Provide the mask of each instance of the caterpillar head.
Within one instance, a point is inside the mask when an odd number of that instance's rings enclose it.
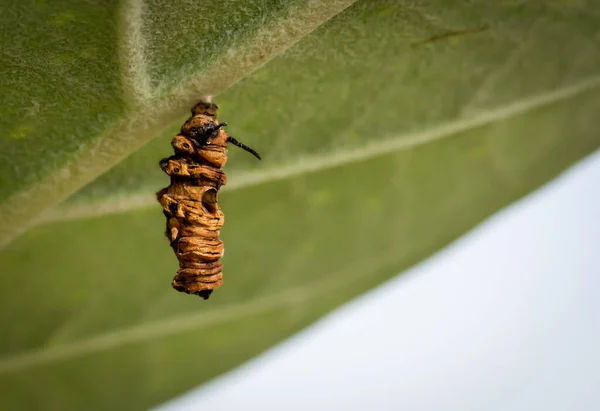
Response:
[[[181,129],[181,134],[182,134],[193,140],[201,147],[208,144],[217,145],[223,147],[227,146],[227,139],[229,135],[221,128],[227,125],[226,123],[219,123],[215,120],[209,117],[203,116],[195,116],[188,119]]]

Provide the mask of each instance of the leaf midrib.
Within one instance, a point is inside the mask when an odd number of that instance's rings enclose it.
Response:
[[[316,172],[348,164],[399,151],[408,150],[421,145],[426,144],[463,132],[529,112],[547,105],[571,98],[600,86],[600,74],[549,92],[527,97],[509,104],[482,111],[468,118],[461,118],[435,126],[422,131],[390,137],[362,147],[337,151],[322,155],[303,156],[288,164],[255,171],[249,171],[231,176],[229,184],[222,189],[229,191],[286,179],[304,174]],[[79,219],[130,211],[155,206],[156,202],[153,194],[156,187],[146,187],[138,192],[112,196],[104,201],[85,204],[80,203],[64,204],[58,209],[50,209],[36,220],[37,224]]]

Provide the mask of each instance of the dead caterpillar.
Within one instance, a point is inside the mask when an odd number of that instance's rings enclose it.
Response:
[[[259,154],[232,137],[222,128],[228,124],[218,122],[216,118],[217,107],[214,103],[200,102],[192,109],[192,116],[184,123],[179,134],[172,139],[171,144],[176,154],[160,161],[160,168],[170,176],[171,181],[169,186],[157,192],[157,198],[162,207],[166,220],[166,235],[179,261],[179,268],[171,284],[176,290],[208,299],[213,290],[222,284],[222,265],[219,261],[224,252],[223,242],[219,240],[219,233],[224,221],[224,216],[218,205],[218,191],[222,185],[226,184],[226,175],[221,169],[227,161],[227,144],[231,143],[251,153],[260,160]]]

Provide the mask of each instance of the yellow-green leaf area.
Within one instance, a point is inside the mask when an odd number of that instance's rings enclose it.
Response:
[[[228,218],[221,235],[229,252],[225,255],[225,283],[207,302],[175,292],[168,286],[177,264],[161,233],[163,218],[158,207],[87,219],[41,225],[15,241],[0,255],[0,271],[12,274],[0,277],[2,325],[8,337],[2,340],[0,367],[4,405],[31,404],[23,389],[14,389],[18,381],[27,381],[37,397],[71,407],[130,409],[169,398],[255,354],[349,298],[400,272],[449,242],[493,212],[547,180],[599,144],[593,121],[599,102],[595,93],[586,93],[504,121],[449,136],[445,139],[319,172],[230,192],[221,196],[221,204]],[[122,378],[135,381],[130,387],[132,395],[123,400]],[[67,382],[76,380],[79,388],[74,393]],[[572,140],[563,139],[564,130],[569,130]],[[569,108],[572,104],[580,108],[576,113]]]
[[[219,97],[220,118],[228,122],[230,133],[258,150],[265,160],[259,164],[245,153],[232,149],[227,169],[234,185],[237,177],[261,170],[270,170],[310,161],[313,155],[332,156],[384,141],[407,139],[444,125],[470,122],[520,104],[527,105],[541,95],[591,81],[587,87],[596,87],[600,70],[600,53],[596,39],[600,34],[593,12],[584,8],[569,9],[568,13],[534,4],[474,2],[466,10],[457,3],[407,4],[384,0],[375,2],[359,2],[337,16]],[[169,141],[177,132],[184,115],[163,134],[91,184],[70,200],[77,203],[103,203],[107,197],[125,202],[131,197],[147,195],[148,201],[154,201],[150,194],[167,181],[155,164],[170,151]],[[424,44],[417,43],[436,35],[462,30],[468,31]],[[459,43],[449,42],[454,38],[461,38]],[[467,32],[484,26],[484,30]]]
[[[2,6],[0,82],[5,97],[0,103],[0,328],[0,409],[147,409],[216,376],[276,344],[339,305],[425,259],[503,207],[533,191],[600,146],[600,31],[598,2],[447,1],[335,0],[174,1],[129,0],[120,2],[9,2]],[[178,263],[164,235],[164,218],[153,194],[170,180],[158,169],[157,161],[172,154],[171,142],[195,101],[212,94],[230,133],[262,154],[261,162],[234,147],[229,150],[228,181],[218,199],[226,217],[221,237],[225,245],[224,284],[206,301],[174,291],[170,284]]]
[[[0,87],[3,95],[0,101],[0,203],[39,180],[47,173],[62,165],[83,146],[90,143],[123,115],[121,93],[118,42],[118,5],[116,1],[93,2],[64,0],[56,1],[11,1],[3,2],[0,17],[0,41],[2,52],[0,63]]]

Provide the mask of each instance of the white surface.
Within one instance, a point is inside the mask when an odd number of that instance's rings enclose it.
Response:
[[[507,410],[600,410],[600,151],[552,183],[500,213],[452,245],[404,274],[346,305],[309,328],[234,371],[159,408],[163,411],[202,410]]]

